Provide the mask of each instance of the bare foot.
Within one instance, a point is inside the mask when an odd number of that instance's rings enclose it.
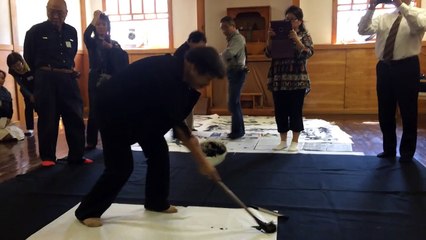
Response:
[[[169,205],[171,206],[167,209],[161,212],[166,213],[177,213],[178,211],[178,210],[175,206],[171,205]]]
[[[157,211],[145,208],[146,210],[151,211],[162,213],[177,213],[178,211],[178,210],[175,206],[171,205],[170,205],[168,209],[161,211]]]
[[[82,221],[82,223],[88,227],[99,227],[103,225],[101,219],[99,218],[87,218]]]

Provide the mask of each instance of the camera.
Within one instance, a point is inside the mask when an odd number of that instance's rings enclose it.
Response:
[[[392,0],[376,0],[376,3],[390,4],[394,1]]]

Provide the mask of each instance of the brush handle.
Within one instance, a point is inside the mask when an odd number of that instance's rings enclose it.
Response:
[[[222,188],[229,197],[246,211],[259,223],[259,221],[261,222],[248,208],[231,190],[221,181],[217,181],[216,183]]]

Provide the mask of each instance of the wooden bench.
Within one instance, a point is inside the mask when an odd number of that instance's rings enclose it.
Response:
[[[240,102],[241,100],[243,106],[243,102],[249,102],[252,109],[253,108],[263,108],[263,94],[261,93],[241,93]]]

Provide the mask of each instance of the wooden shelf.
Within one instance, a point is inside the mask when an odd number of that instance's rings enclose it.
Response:
[[[231,17],[235,20],[237,29],[239,29],[240,33],[245,37],[247,42],[257,42],[266,43],[267,37],[267,31],[269,27],[270,19],[270,6],[254,6],[256,7],[227,8],[227,15]]]

